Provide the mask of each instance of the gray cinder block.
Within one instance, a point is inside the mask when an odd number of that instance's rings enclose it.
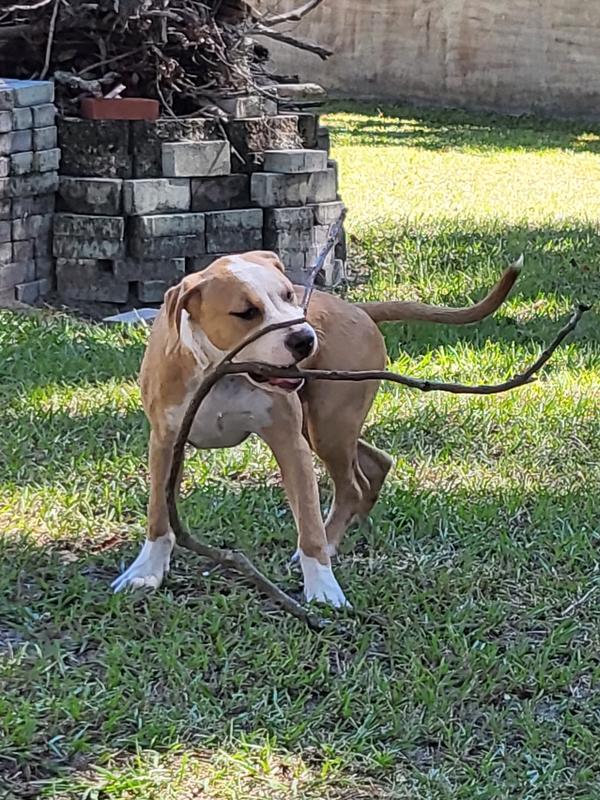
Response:
[[[327,152],[323,150],[309,149],[296,149],[294,150],[269,150],[264,152],[264,160],[263,167],[265,172],[286,173],[303,173],[323,171],[327,169]]]
[[[49,150],[57,147],[57,126],[45,126],[47,127],[36,128],[32,129],[33,139],[33,150]]]
[[[10,176],[10,167],[11,157],[0,157],[0,178],[4,178]]]
[[[225,257],[232,254],[224,253],[211,253],[186,259],[186,273],[191,273],[200,271],[211,265],[215,261],[220,258]]]
[[[264,216],[265,228],[276,230],[285,230],[310,229],[314,223],[314,213],[312,209],[307,207],[291,207],[287,208],[272,208],[264,211]]]
[[[54,234],[60,236],[69,236],[75,238],[87,238],[96,237],[100,239],[122,239],[124,235],[124,217],[106,215],[100,216],[57,213],[54,218]]]
[[[137,287],[138,298],[140,302],[147,303],[162,303],[164,295],[168,288],[173,285],[176,281],[171,282],[159,280],[148,280],[138,282]]]
[[[11,196],[15,198],[21,198],[32,195],[42,195],[56,192],[59,182],[57,173],[52,171],[42,173],[32,173],[22,176],[14,176],[9,179],[10,183],[9,191]]]
[[[330,202],[318,203],[311,206],[314,213],[314,223],[317,225],[332,225],[339,217],[344,208],[343,202],[339,201],[332,201]]]
[[[52,126],[55,124],[56,112],[56,106],[52,103],[47,103],[34,106],[31,108],[32,118],[32,124],[34,128]]]
[[[337,178],[335,168],[328,168],[327,170],[311,173],[308,177],[307,203],[312,204],[333,201],[337,199]]]
[[[42,194],[38,196],[16,197],[12,201],[12,216],[15,220],[20,217],[32,214],[52,214],[55,208],[55,194]]]
[[[247,95],[243,96],[217,99],[216,103],[228,116],[239,119],[242,118],[276,115],[278,110],[277,102],[261,95]]]
[[[194,212],[246,208],[250,205],[250,180],[248,174],[232,174],[216,177],[209,177],[192,179],[191,184],[191,207]]]
[[[12,260],[15,262],[33,261],[34,257],[34,247],[33,240],[29,239],[24,240],[13,241],[12,246]]]
[[[81,177],[130,178],[132,174],[132,159],[130,153],[130,129],[128,121],[116,120],[90,120],[66,117],[58,119],[58,137],[61,150],[61,174]]]
[[[127,254],[124,239],[73,238],[72,236],[59,235],[55,233],[53,239],[53,253],[56,258],[71,260],[99,260],[124,258]]]
[[[56,171],[59,169],[61,153],[59,147],[47,150],[40,150],[33,153],[33,171],[39,172]]]
[[[0,111],[0,134],[6,133],[12,131],[13,127],[13,119],[12,112],[8,110]]]
[[[32,130],[14,130],[9,132],[0,134],[0,155],[9,155],[13,153],[28,151],[32,149],[33,143]]]
[[[0,110],[6,109],[10,110],[16,107],[31,106],[46,103],[52,103],[54,99],[54,84],[50,81],[41,81],[8,79],[4,79],[0,87]]]
[[[58,258],[56,264],[57,291],[64,298],[68,300],[79,300],[93,302],[104,302],[123,303],[127,302],[129,295],[129,283],[122,280],[117,280],[112,271],[112,266],[110,261],[90,259],[70,260]]]
[[[264,216],[264,247],[277,251],[301,252],[308,249],[312,243],[312,230],[314,218],[313,210],[306,207],[291,207],[293,208],[265,209]]]
[[[11,263],[13,260],[13,248],[11,242],[4,242],[0,244],[0,265],[5,265]]]
[[[175,282],[184,276],[186,263],[184,258],[148,260],[128,258],[115,260],[113,264],[114,275],[117,279],[129,281],[145,281],[154,280],[170,282]]]
[[[147,260],[177,259],[201,255],[206,252],[205,239],[204,235],[182,235],[178,236],[167,236],[151,238],[130,237],[129,242],[130,253],[137,258]]]
[[[288,249],[280,248],[278,254],[285,268],[286,273],[292,282],[302,283],[304,281],[299,278],[304,275],[306,264],[306,252],[303,250]]]
[[[25,107],[23,108],[15,108],[12,113],[12,127],[16,130],[24,130],[32,127],[32,113],[31,108]]]
[[[49,292],[52,284],[48,278],[42,278],[31,281],[25,283],[17,284],[15,288],[15,296],[18,301],[28,304],[32,304]]]
[[[13,153],[10,157],[10,174],[16,176],[25,175],[31,173],[33,169],[33,151],[25,151],[27,152]]]
[[[27,262],[9,262],[3,263],[0,259],[0,290],[12,289],[18,284],[31,281],[35,279],[35,266],[33,261]]]
[[[258,249],[262,248],[262,235],[263,213],[261,209],[235,210],[211,212],[206,212],[206,249],[207,253],[240,252],[246,250]]]
[[[4,220],[0,222],[0,243],[10,242],[12,238],[12,225],[10,220]]]
[[[22,217],[17,218],[12,221],[12,239],[19,240],[32,239],[51,230],[53,222],[53,214],[29,214]]]
[[[32,106],[54,102],[54,83],[50,81],[22,80],[8,80],[14,90],[15,102],[15,107]]]
[[[161,119],[154,121],[135,121],[131,123],[131,151],[133,155],[133,178],[145,178],[162,177],[162,144],[166,142],[175,142],[179,141],[194,142],[219,139],[224,138],[216,121],[207,119]]]
[[[309,192],[309,176],[305,174],[255,173],[251,176],[251,201],[260,207],[297,206],[306,204]],[[318,176],[321,173],[313,173]]]
[[[230,148],[228,142],[216,140],[215,141],[163,143],[162,148],[162,172],[165,177],[191,177],[225,175],[231,173]]]
[[[194,235],[204,238],[205,226],[204,213],[188,213],[176,214],[141,216],[132,218],[130,224],[132,235],[143,239],[157,237],[171,236]]]
[[[109,215],[118,215],[122,213],[122,192],[123,180],[116,178],[88,178],[65,176],[61,175],[58,192],[58,208],[63,211],[69,211],[73,213]]]
[[[170,212],[189,211],[191,203],[191,190],[189,178],[164,178],[160,179],[139,179],[123,181],[123,207],[126,215],[140,215]]]

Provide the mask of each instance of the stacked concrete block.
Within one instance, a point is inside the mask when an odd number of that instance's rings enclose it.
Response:
[[[98,148],[72,147],[64,169],[74,174],[60,176],[59,209],[54,222],[54,254],[57,260],[57,281],[59,293],[67,299],[115,304],[160,302],[166,289],[185,274],[186,260],[204,256],[207,251],[205,213],[192,209],[192,183],[197,206],[214,209],[209,197],[219,194],[213,182],[218,179],[230,179],[230,148],[227,140],[207,137],[215,134],[215,124],[204,120],[160,120],[156,122],[108,123],[72,119],[62,121],[60,128],[69,143],[81,131],[81,141],[90,142],[93,137],[90,125],[99,127],[101,143],[110,150],[111,156],[101,168],[97,164]],[[230,205],[240,193],[240,188],[232,185],[226,190]],[[180,141],[168,141],[174,137],[190,137]],[[245,194],[249,195],[246,175],[245,180]],[[88,175],[94,170],[101,175]]]
[[[304,282],[327,239],[329,226],[338,219],[344,205],[338,200],[336,164],[329,160],[327,151],[311,148],[303,149],[268,151],[264,153],[264,172],[253,174],[251,178],[251,197],[254,203],[265,209],[265,245],[280,253],[294,280],[300,283]],[[332,251],[325,263],[323,270],[323,282],[332,284],[336,272],[341,273],[340,264],[334,269],[336,254]]]
[[[303,282],[327,227],[342,207],[338,199],[336,169],[326,150],[317,148],[318,118],[313,114],[278,114],[275,102],[250,96],[219,100],[225,120],[173,119],[137,122],[64,119],[59,122],[59,141],[64,150],[54,226],[54,251],[59,294],[68,301],[109,303],[118,306],[161,303],[165,290],[190,272],[201,270],[220,257],[255,249],[272,249],[279,253],[292,280]],[[328,282],[333,274],[333,256],[322,274]]]
[[[22,302],[32,303],[52,289],[53,273],[51,235],[55,193],[58,183],[58,171],[60,160],[55,123],[54,88],[51,82],[36,81],[0,80],[0,295],[7,298],[11,295]]]

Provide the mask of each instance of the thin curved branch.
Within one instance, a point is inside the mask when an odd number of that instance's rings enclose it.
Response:
[[[264,25],[269,26],[277,25],[286,22],[295,21],[299,21],[324,1],[322,0],[309,0],[305,4],[291,11],[268,17],[264,17],[262,21]]]
[[[173,457],[166,495],[170,523],[179,545],[228,568],[234,569],[245,577],[259,590],[271,598],[289,613],[304,622],[313,630],[319,630],[325,623],[280,589],[257,569],[241,551],[213,547],[197,540],[182,527],[178,512],[176,498],[178,478],[183,463],[185,448],[193,421],[201,404],[217,382],[225,375],[253,373],[266,377],[287,377],[311,380],[342,380],[346,381],[387,380],[424,391],[442,391],[459,394],[473,394],[486,395],[507,391],[532,382],[535,374],[543,367],[566,336],[575,329],[584,313],[589,310],[590,306],[578,305],[569,321],[529,367],[516,375],[499,384],[471,385],[422,380],[385,371],[370,371],[352,372],[337,370],[304,370],[296,368],[279,368],[258,362],[236,363],[231,360],[247,345],[274,330],[285,328],[303,322],[304,318],[292,320],[267,326],[255,332],[225,356],[213,371],[204,378],[187,408],[173,452]]]
[[[266,378],[271,377],[313,380],[355,381],[372,380],[380,381],[385,380],[425,392],[439,391],[456,394],[465,394],[488,395],[506,392],[535,381],[534,375],[544,366],[567,335],[575,329],[583,314],[592,307],[580,304],[574,311],[569,321],[557,334],[551,343],[527,369],[500,383],[471,385],[459,383],[423,380],[387,371],[358,371],[301,369],[296,367],[280,368],[257,362],[221,364],[215,371],[222,375],[253,373]]]

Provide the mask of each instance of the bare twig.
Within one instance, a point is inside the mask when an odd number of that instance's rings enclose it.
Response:
[[[306,313],[314,289],[316,278],[323,267],[327,257],[332,249],[335,245],[341,231],[346,214],[346,210],[344,207],[338,218],[329,229],[325,246],[323,247],[309,273],[301,306]]]
[[[387,380],[424,391],[443,391],[458,394],[472,394],[487,395],[506,391],[530,383],[567,335],[574,329],[589,306],[579,305],[568,322],[534,362],[525,370],[499,384],[470,385],[423,380],[384,371],[303,370],[296,367],[280,368],[257,362],[233,362],[234,358],[248,345],[270,332],[305,322],[305,315],[295,319],[270,325],[254,332],[226,355],[213,370],[206,375],[194,395],[187,409],[175,444],[166,494],[170,523],[178,544],[228,568],[234,569],[248,579],[260,591],[270,597],[284,609],[314,629],[320,628],[323,622],[306,610],[302,605],[282,591],[259,571],[244,554],[238,551],[210,546],[196,540],[182,527],[177,508],[177,489],[190,430],[201,404],[214,386],[224,375],[241,374],[254,374],[264,377],[285,377],[309,380],[341,380],[346,381]],[[331,226],[326,244],[310,274],[302,305],[305,313],[312,294],[312,287],[320,265],[333,245],[343,221],[344,211],[339,219]]]
[[[50,4],[53,0],[37,0],[39,1],[31,4],[18,4],[12,5],[5,9],[4,8],[4,12],[8,14],[17,11],[27,11],[36,10]]]
[[[309,0],[304,5],[290,11],[281,14],[263,18],[263,23],[268,26],[277,25],[285,22],[294,21],[299,21],[306,15],[319,5],[324,0]]]
[[[62,0],[55,0],[49,28],[48,37],[46,47],[44,64],[40,74],[39,79],[42,80],[46,77],[49,67],[56,24],[59,8]]]

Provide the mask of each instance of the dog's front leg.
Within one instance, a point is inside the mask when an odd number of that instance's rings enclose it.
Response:
[[[320,508],[318,489],[310,447],[302,433],[302,413],[299,398],[294,396],[278,398],[273,407],[273,421],[271,426],[260,431],[261,436],[271,449],[280,467],[284,486],[295,520],[298,532],[298,553],[304,580],[304,593],[307,601],[313,600],[328,603],[335,607],[349,606],[332,570],[325,529]]]
[[[153,430],[150,437],[149,457],[150,493],[148,509],[148,526],[147,537],[138,556],[126,570],[112,583],[112,588],[117,592],[127,588],[135,589],[142,588],[158,588],[169,570],[171,553],[175,542],[175,536],[170,527],[166,497],[166,487],[171,467],[175,434],[167,432],[160,435]]]

